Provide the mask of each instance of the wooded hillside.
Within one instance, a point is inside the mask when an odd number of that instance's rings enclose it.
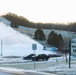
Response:
[[[9,20],[11,21],[11,27],[16,27],[16,28],[20,25],[27,27],[34,28],[46,29],[50,29],[61,30],[71,31],[76,32],[76,22],[70,23],[66,25],[67,24],[63,24],[53,23],[36,23],[32,22],[25,18],[21,16],[19,16],[13,13],[7,13],[6,15],[2,15],[2,17],[4,17]]]

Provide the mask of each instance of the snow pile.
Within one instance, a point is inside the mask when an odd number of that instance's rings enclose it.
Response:
[[[48,52],[50,51],[45,51],[43,50],[43,46],[37,42],[26,35],[24,35],[14,30],[9,26],[8,26],[5,24],[1,22],[0,25],[0,40],[2,40],[2,45],[3,43],[2,48],[2,55],[5,56],[24,56],[35,52],[32,50],[32,44],[37,44],[37,48],[36,53],[39,54],[46,53],[47,54],[54,53],[52,51]],[[0,53],[1,55],[1,51],[0,49]],[[1,46],[1,42],[0,44]]]
[[[3,44],[8,44],[6,45],[11,44],[13,44],[27,42],[25,43],[33,42],[33,40],[27,41],[31,38],[26,35],[24,35],[14,30],[9,26],[7,26],[3,23],[0,23],[0,40],[3,40]],[[26,41],[26,39],[27,39],[27,40]]]

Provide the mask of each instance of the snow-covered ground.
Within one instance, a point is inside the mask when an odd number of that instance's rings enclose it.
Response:
[[[76,75],[76,57],[71,57],[71,68],[69,68],[69,63],[66,63],[65,58],[63,57],[59,57],[57,58],[51,58],[47,61],[41,61],[35,62],[35,71],[34,68],[34,62],[30,60],[25,60],[23,64],[22,60],[23,59],[11,59],[10,61],[13,63],[6,63],[0,64],[0,69],[8,71],[12,71],[21,72],[19,71],[24,72],[28,72],[26,71],[31,72],[29,71],[34,72],[42,72],[49,73],[51,75],[51,74],[62,75]],[[22,63],[18,62],[20,63],[16,62],[16,63],[13,62],[17,60],[17,61],[21,61]],[[9,61],[9,60],[5,60],[6,62]]]
[[[64,31],[62,30],[55,30],[51,29],[53,30],[48,29],[43,29],[44,32],[47,37],[48,37],[49,34],[52,30],[56,32],[57,34],[61,34],[65,40],[65,37],[67,39],[71,39],[76,37],[75,33],[76,34],[75,32]],[[33,37],[34,36],[34,32],[37,30],[33,28],[23,27],[25,26],[19,26],[19,28],[17,30],[30,36],[31,37],[32,36]],[[26,32],[25,33],[25,31],[26,31]]]

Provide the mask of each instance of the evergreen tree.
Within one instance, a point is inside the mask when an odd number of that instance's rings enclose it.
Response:
[[[55,46],[59,48],[62,48],[63,44],[64,40],[63,42],[63,38],[61,34],[56,35],[58,34],[53,31],[51,31],[48,37],[47,43],[53,46]]]
[[[37,29],[35,32],[35,34],[34,39],[39,40],[45,40],[45,35],[42,29]]]

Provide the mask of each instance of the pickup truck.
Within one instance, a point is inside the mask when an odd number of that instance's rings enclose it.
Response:
[[[50,57],[48,55],[44,54],[40,54],[34,57],[33,55],[32,59],[33,61],[36,60],[34,61],[43,60],[48,60]]]

